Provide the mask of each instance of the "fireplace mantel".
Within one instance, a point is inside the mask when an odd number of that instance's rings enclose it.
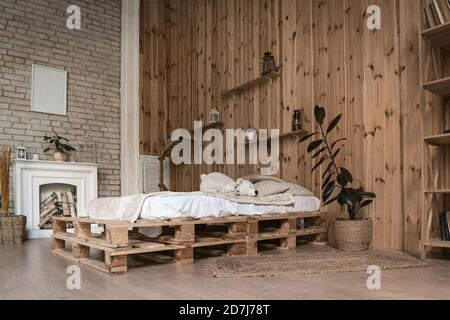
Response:
[[[15,207],[15,213],[27,216],[27,239],[48,238],[51,234],[51,230],[41,230],[37,227],[40,211],[40,187],[45,185],[54,184],[63,184],[75,186],[77,189],[77,208],[78,216],[85,216],[87,205],[90,201],[98,197],[97,170],[99,165],[88,163],[62,162],[49,161],[14,160],[13,167],[15,199],[14,203]]]

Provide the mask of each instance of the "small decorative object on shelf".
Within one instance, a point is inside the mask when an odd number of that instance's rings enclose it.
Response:
[[[16,147],[16,159],[21,160],[26,160],[27,156],[26,148],[22,145]]]
[[[275,58],[271,52],[267,52],[264,54],[263,61],[262,72],[262,76],[266,75],[270,73],[278,70],[278,68],[276,64]]]
[[[213,124],[221,122],[220,121],[220,115],[219,111],[215,108],[212,108],[209,114],[209,124]]]
[[[293,121],[293,131],[297,131],[302,130],[302,119],[303,113],[302,115],[302,110],[294,110]]]
[[[77,150],[69,144],[69,140],[66,138],[59,135],[55,132],[53,130],[53,136],[49,137],[50,136],[44,136],[44,141],[50,145],[49,147],[44,150],[45,153],[50,152],[48,151],[54,150],[54,159],[57,161],[67,161],[68,159],[68,153]]]

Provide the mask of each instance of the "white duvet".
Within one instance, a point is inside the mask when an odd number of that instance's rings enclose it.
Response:
[[[121,220],[126,220],[133,222],[139,219],[162,219],[166,220],[170,219],[186,217],[191,218],[214,217],[219,217],[224,214],[245,215],[261,215],[275,213],[300,212],[312,212],[319,211],[321,203],[319,199],[313,196],[297,196],[293,197],[292,205],[263,205],[243,203],[239,203],[228,199],[210,195],[206,193],[199,192],[185,193],[173,193],[169,192],[149,195],[139,195],[127,197],[94,200],[89,204],[87,212],[88,216],[94,219]]]

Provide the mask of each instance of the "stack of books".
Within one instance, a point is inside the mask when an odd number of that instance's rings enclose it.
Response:
[[[425,0],[425,7],[424,9],[426,22],[429,28],[435,27],[440,25],[445,24],[450,22],[450,0]]]
[[[450,241],[450,229],[449,225],[450,217],[450,212],[444,213],[446,212],[439,214],[439,232],[440,240],[446,241]]]

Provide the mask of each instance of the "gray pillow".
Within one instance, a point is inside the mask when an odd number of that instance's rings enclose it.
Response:
[[[288,187],[290,188],[284,193],[294,196],[314,196],[314,195],[311,191],[304,187],[298,184],[285,182],[283,185],[283,186]]]
[[[267,181],[262,181],[255,183],[255,187],[258,192],[258,196],[267,196],[279,194],[283,193],[289,190],[291,188],[287,185],[279,182],[269,180]]]

